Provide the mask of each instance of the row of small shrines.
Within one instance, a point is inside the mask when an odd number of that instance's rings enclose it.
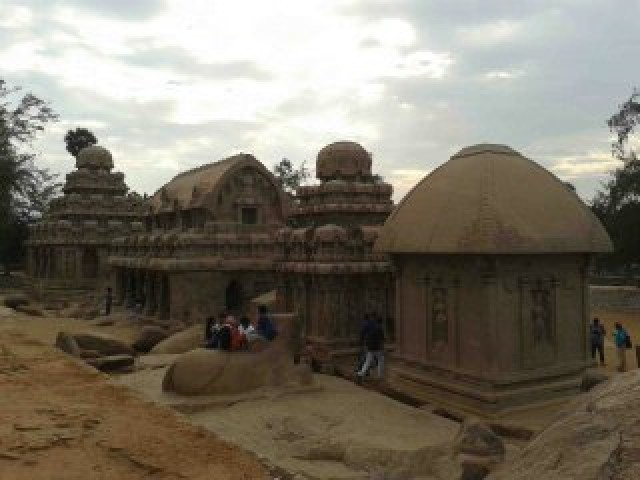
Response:
[[[464,149],[418,184],[392,213],[391,186],[379,181],[371,172],[371,156],[359,144],[339,141],[319,151],[316,169],[320,185],[300,188],[297,199],[285,194],[272,174],[251,155],[241,154],[179,174],[147,201],[136,218],[129,208],[112,211],[108,219],[119,228],[95,238],[95,224],[84,230],[90,211],[60,200],[41,226],[35,228],[29,247],[29,271],[41,289],[113,288],[117,304],[171,321],[197,322],[222,309],[244,313],[254,298],[274,290],[276,311],[297,312],[305,338],[330,361],[338,364],[353,357],[361,320],[370,312],[383,319],[394,349],[389,380],[408,394],[428,400],[432,394],[482,410],[497,410],[576,391],[589,360],[587,349],[588,288],[587,269],[590,254],[611,250],[609,238],[586,206],[553,175],[506,146],[481,145]],[[68,196],[114,197],[113,184],[121,185],[120,177],[109,180],[113,163],[110,153],[98,146],[82,150],[76,163],[83,183],[70,182],[64,190]],[[109,199],[104,205],[123,205]]]

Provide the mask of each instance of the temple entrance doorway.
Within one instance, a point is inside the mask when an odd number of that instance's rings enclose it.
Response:
[[[227,310],[231,311],[235,311],[239,310],[242,306],[243,302],[243,291],[242,286],[237,280],[232,280],[228,285],[225,292],[225,305]]]

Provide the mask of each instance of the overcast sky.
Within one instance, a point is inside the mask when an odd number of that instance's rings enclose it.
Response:
[[[125,172],[130,188],[151,194],[179,171],[242,151],[252,153],[269,167],[284,157],[314,166],[317,151],[327,143],[343,139],[357,141],[373,154],[374,170],[395,186],[398,201],[412,185],[462,147],[481,142],[508,144],[575,185],[583,198],[589,199],[616,163],[610,155],[610,134],[604,122],[640,83],[639,40],[640,1],[634,0],[472,0],[58,0],[0,0],[0,77],[50,101],[61,119],[38,145],[45,165],[63,174],[73,169],[73,160],[65,151],[63,137],[68,128],[89,127],[113,154],[117,169]]]

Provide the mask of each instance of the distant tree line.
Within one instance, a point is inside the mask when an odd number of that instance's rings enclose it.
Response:
[[[598,259],[598,265],[605,268],[634,273],[640,272],[640,162],[631,140],[640,119],[640,91],[635,90],[632,94],[606,122],[615,136],[612,146],[612,155],[621,161],[620,167],[611,172],[610,179],[603,184],[601,190],[597,192],[592,202],[592,209],[606,228],[614,244],[615,252],[611,255],[604,256]]]
[[[41,218],[47,210],[50,200],[59,194],[61,185],[57,180],[57,175],[38,165],[38,156],[33,147],[33,143],[44,130],[47,125],[58,120],[58,116],[47,102],[31,93],[23,94],[20,86],[11,87],[0,77],[0,271],[9,274],[12,267],[23,262],[25,251],[24,244],[28,236],[29,225]],[[74,131],[70,130],[65,137],[67,149],[75,157],[81,149],[98,141],[93,134],[85,128],[78,128]]]
[[[54,175],[44,168],[38,167],[36,163],[36,155],[31,144],[44,129],[46,124],[56,121],[58,117],[47,102],[30,93],[21,94],[21,87],[9,87],[4,80],[0,78],[0,265],[7,275],[12,265],[22,260],[24,253],[23,246],[28,234],[28,225],[43,214],[51,198],[58,192],[59,186]]]

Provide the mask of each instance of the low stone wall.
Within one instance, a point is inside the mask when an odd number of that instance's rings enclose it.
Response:
[[[590,298],[591,308],[597,310],[608,310],[631,311],[640,310],[640,288],[629,286],[592,286],[590,288]]]

